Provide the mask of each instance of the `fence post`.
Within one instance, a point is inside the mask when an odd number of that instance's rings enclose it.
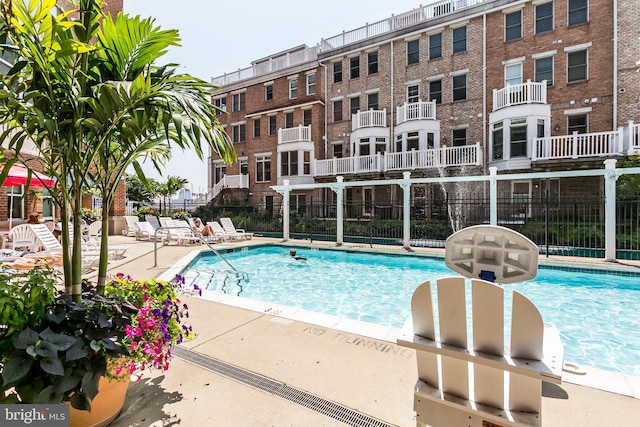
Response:
[[[490,202],[490,225],[497,225],[497,178],[497,167],[489,167],[490,179],[489,183],[490,195],[489,194]]]
[[[289,222],[290,218],[289,199],[289,195],[290,191],[288,187],[289,187],[290,181],[285,179],[283,182],[286,189],[282,192],[283,196],[283,241],[288,241],[290,236],[289,235],[290,232],[289,227],[290,223]]]
[[[411,172],[403,172],[403,181],[400,185],[403,191],[403,248],[406,250],[410,250],[410,202],[411,184],[410,180]]]
[[[606,173],[604,176],[605,180],[605,261],[616,262],[616,185],[617,175],[615,170],[616,160],[614,159],[608,159],[604,161]]]
[[[342,246],[344,242],[343,219],[344,208],[343,203],[344,193],[343,176],[337,176],[337,185],[331,188],[336,194],[336,246]]]

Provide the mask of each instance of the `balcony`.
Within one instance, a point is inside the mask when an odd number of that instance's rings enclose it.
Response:
[[[533,144],[532,161],[541,161],[584,158],[595,157],[605,157],[621,155],[623,152],[623,129],[615,131],[580,134],[576,133],[568,135],[538,138],[533,138]]]
[[[296,142],[311,142],[311,126],[304,126],[300,125],[300,126],[292,128],[278,129],[278,144],[282,144]]]
[[[386,118],[386,109],[380,110],[359,111],[355,114],[352,115],[352,131],[355,131],[359,129],[373,127],[387,127]]]
[[[406,103],[402,106],[396,107],[397,117],[397,125],[414,120],[436,120],[436,103],[432,101],[430,102],[424,102],[420,101],[416,103]]]
[[[518,105],[529,104],[547,104],[547,86],[546,81],[540,82],[532,82],[528,79],[527,82],[522,84],[510,85],[498,90],[493,89],[493,112],[502,108]]]
[[[249,174],[244,175],[226,175],[218,182],[214,186],[208,193],[206,198],[207,203],[213,199],[225,188],[238,188],[249,189]]]
[[[468,166],[481,166],[483,162],[483,150],[479,144],[456,147],[444,147],[436,149],[420,150],[415,150],[407,152],[387,153],[368,156],[353,157],[319,160],[315,162],[315,176],[332,176],[365,173],[393,171],[406,171],[410,170]]]

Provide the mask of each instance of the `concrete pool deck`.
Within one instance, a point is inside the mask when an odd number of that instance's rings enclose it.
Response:
[[[276,306],[243,299],[216,301],[184,297],[190,307],[190,320],[198,336],[176,348],[171,368],[166,373],[146,372],[140,382],[130,384],[124,409],[112,426],[206,425],[211,426],[333,426],[346,425],[414,426],[415,422],[412,406],[416,369],[415,354],[411,350],[395,346],[395,330]],[[563,385],[543,388],[543,426],[628,426],[640,419],[640,378],[590,369],[586,375],[563,375]],[[157,266],[154,266],[153,243],[135,241],[133,237],[111,236],[110,243],[130,245],[126,259],[110,262],[110,273],[123,272],[137,279],[157,277],[168,274],[189,255],[206,246],[158,246]],[[588,259],[589,266],[638,268],[640,264],[629,262],[619,265]],[[585,259],[541,258],[539,263],[558,262],[584,265]],[[417,253],[443,254],[442,250],[417,249]],[[275,242],[279,240],[255,238],[249,244]],[[217,244],[216,248],[247,244],[243,243]],[[290,241],[292,245],[309,243]]]

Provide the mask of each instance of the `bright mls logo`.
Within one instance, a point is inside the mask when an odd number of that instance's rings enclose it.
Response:
[[[69,427],[69,405],[23,405],[15,404],[13,405],[0,405],[0,425],[4,427],[23,426],[46,427]]]

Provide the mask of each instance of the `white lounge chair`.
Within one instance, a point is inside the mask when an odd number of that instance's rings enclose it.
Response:
[[[241,235],[235,234],[231,235],[227,233],[217,221],[210,221],[212,222],[207,222],[207,225],[211,225],[216,235],[217,236],[221,238],[225,241],[236,240],[242,239]]]
[[[167,232],[163,230],[157,232],[150,222],[144,221],[140,221],[134,224],[136,228],[136,240],[146,240],[153,241],[154,237],[156,241],[164,241],[167,237]]]
[[[139,221],[139,220],[138,216],[124,216],[124,218],[126,222],[126,226],[124,230],[122,232],[123,235],[131,237],[135,237],[135,233],[136,229],[134,224]]]
[[[87,227],[87,231],[84,237],[85,241],[91,241],[100,242],[102,231],[102,222],[99,220],[92,223]]]
[[[168,223],[168,227],[180,227],[178,228],[171,228],[167,229],[168,236],[166,240],[165,239],[165,244],[168,244],[173,241],[180,245],[187,244],[196,244],[201,243],[200,237],[196,235],[186,221],[180,220],[170,220]]]
[[[231,219],[226,217],[224,218],[220,218],[220,223],[224,230],[228,235],[234,235],[247,240],[253,238],[253,233],[248,233],[243,229],[237,229],[234,225]]]
[[[417,357],[418,379],[414,389],[414,407],[418,426],[448,427],[463,426],[539,426],[541,422],[542,381],[560,384],[563,362],[563,349],[558,332],[552,325],[544,324],[537,308],[519,292],[513,291],[509,347],[504,346],[504,292],[502,287],[483,280],[472,280],[472,340],[468,343],[465,277],[450,277],[437,280],[437,308],[432,303],[431,282],[426,282],[417,288],[411,300],[411,315],[397,340],[398,345],[415,349]],[[438,323],[434,322],[434,312],[438,315]]]

